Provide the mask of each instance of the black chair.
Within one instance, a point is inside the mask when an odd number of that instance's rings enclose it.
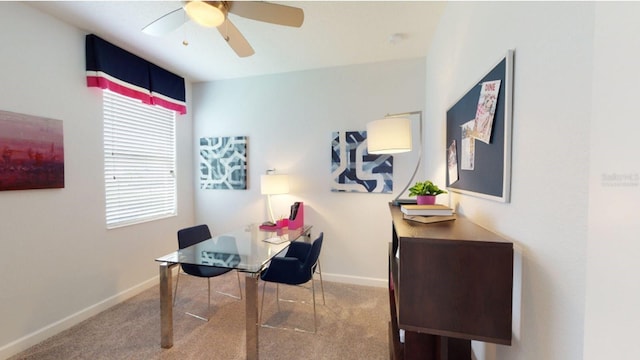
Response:
[[[181,272],[194,276],[207,278],[208,288],[208,306],[206,318],[192,313],[187,312],[187,314],[202,320],[209,321],[210,309],[210,295],[211,289],[210,278],[230,272],[232,268],[217,267],[188,264],[180,264],[181,270],[178,271],[174,293],[174,299],[173,304],[175,305],[177,297],[177,293],[180,275]],[[205,224],[195,226],[179,230],[177,234],[178,239],[179,249],[182,249],[212,238],[208,226]],[[240,297],[233,295],[220,292],[219,293],[239,299],[242,299],[242,294],[239,275],[237,273]]]
[[[273,258],[268,268],[261,273],[260,277],[265,283],[263,287],[260,316],[260,320],[261,326],[270,327],[274,327],[262,323],[262,319],[264,300],[264,295],[267,281],[276,283],[276,302],[279,304],[278,284],[297,285],[301,285],[311,281],[313,301],[314,325],[312,333],[317,332],[317,318],[316,311],[314,273],[318,263],[323,240],[323,232],[318,237],[311,245],[300,242],[292,242],[285,256]],[[293,330],[308,332],[309,331],[296,328]]]
[[[291,243],[287,250],[285,257],[290,257],[303,258],[310,250],[312,246],[312,243],[299,241]],[[321,266],[321,262],[319,258],[318,258],[316,267],[314,273],[320,274],[319,275],[323,303],[323,305],[326,305],[323,282]]]

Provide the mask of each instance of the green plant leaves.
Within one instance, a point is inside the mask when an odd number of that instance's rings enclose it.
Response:
[[[409,190],[409,196],[428,195],[437,195],[442,194],[447,192],[441,189],[430,180],[427,180],[423,182],[416,182]]]

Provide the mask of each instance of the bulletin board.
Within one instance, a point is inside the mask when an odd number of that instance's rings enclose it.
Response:
[[[511,168],[511,143],[513,88],[513,72],[514,50],[509,50],[506,55],[446,112],[447,163],[446,186],[451,191],[501,202],[510,202]],[[485,120],[492,111],[492,124]]]

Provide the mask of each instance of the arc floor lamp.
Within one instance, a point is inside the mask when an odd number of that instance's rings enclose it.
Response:
[[[366,125],[368,150],[369,154],[394,154],[408,152],[412,151],[412,130],[411,117],[417,117],[419,122],[419,135],[418,158],[415,169],[407,184],[404,188],[392,202],[395,206],[404,203],[415,203],[415,200],[399,199],[411,185],[418,171],[421,161],[423,141],[423,134],[422,111],[413,111],[411,112],[392,114],[388,114],[382,119],[371,121]]]

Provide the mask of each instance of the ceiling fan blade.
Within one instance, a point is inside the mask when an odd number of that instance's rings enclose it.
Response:
[[[254,50],[245,38],[233,24],[227,18],[217,29],[230,46],[236,53],[240,57],[247,57],[252,55],[256,52]]]
[[[228,6],[230,12],[239,16],[254,20],[292,27],[300,27],[304,20],[304,13],[302,9],[294,7],[283,5],[259,1],[229,1]]]
[[[167,34],[176,29],[182,25],[189,20],[184,11],[182,7],[181,7],[166,14],[150,23],[141,30],[148,35],[158,36],[162,36]]]

